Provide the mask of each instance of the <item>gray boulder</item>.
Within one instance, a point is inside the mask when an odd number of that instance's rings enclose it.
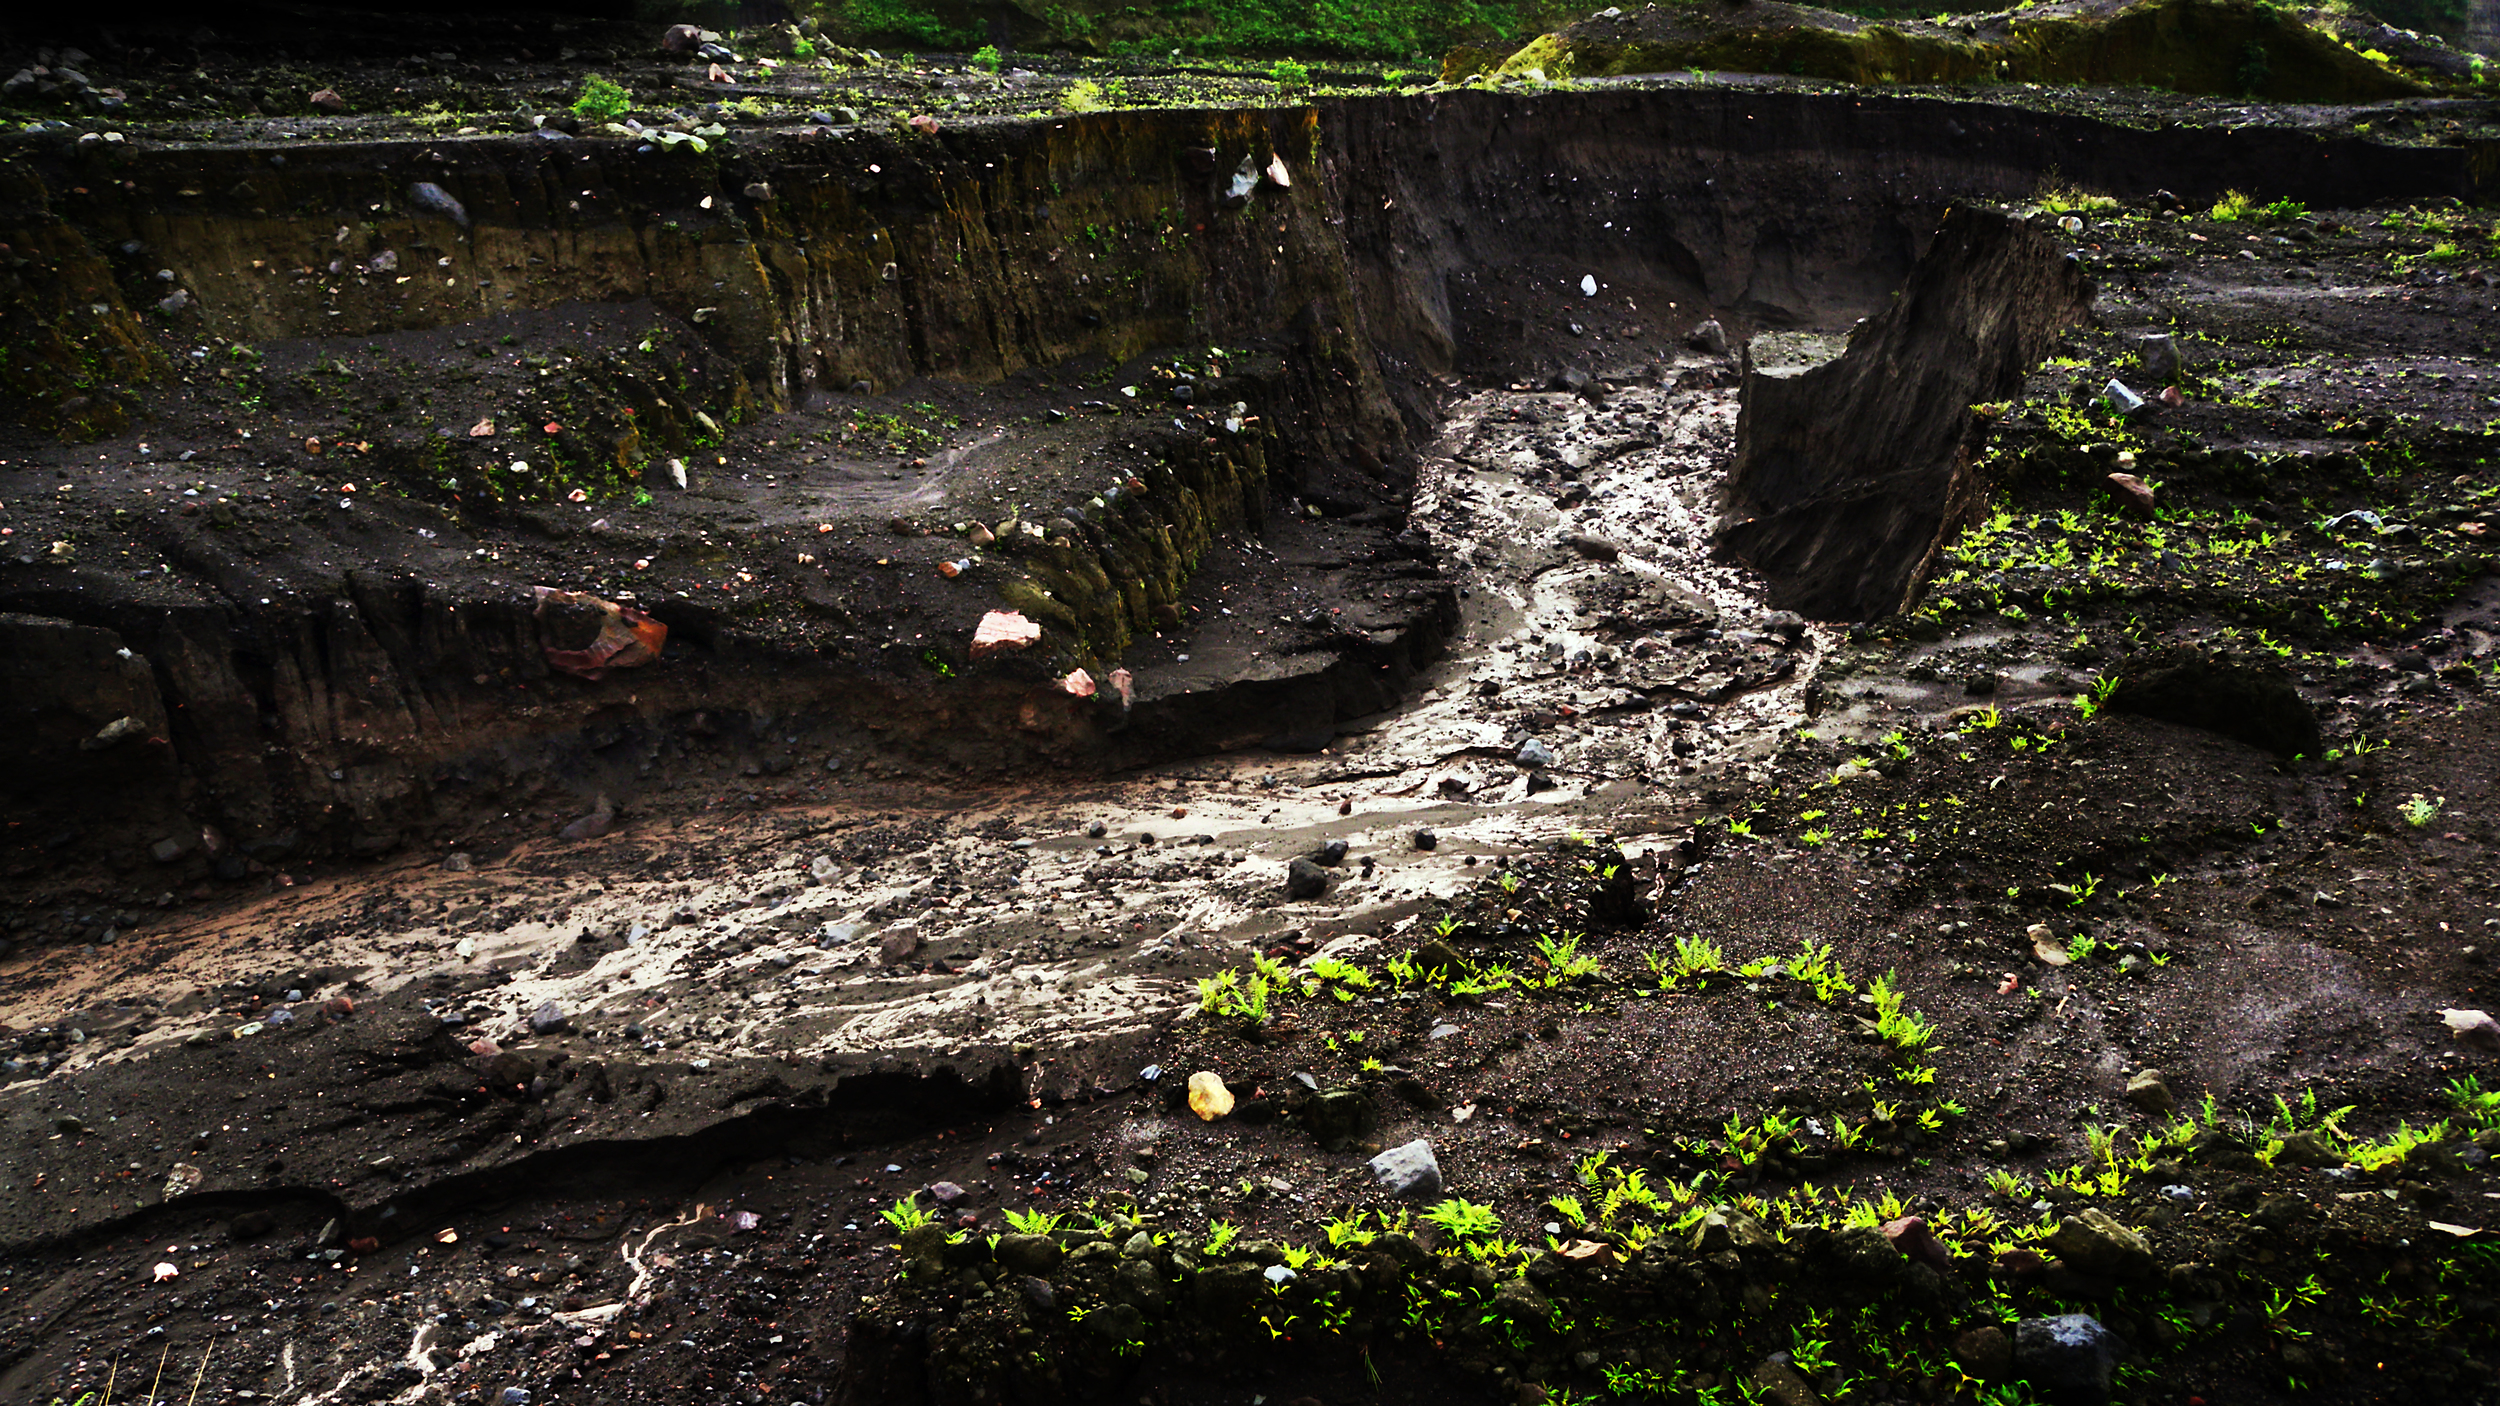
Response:
[[[1379,1185],[1395,1196],[1437,1196],[1444,1188],[1442,1173],[1430,1144],[1424,1139],[1417,1140],[1389,1149],[1369,1160],[1367,1166]]]
[[[2083,1314],[2069,1314],[2023,1320],[2017,1324],[2013,1357],[2014,1375],[2033,1386],[2051,1406],[2107,1406],[2114,1370],[2125,1353],[2124,1344],[2094,1317]]]

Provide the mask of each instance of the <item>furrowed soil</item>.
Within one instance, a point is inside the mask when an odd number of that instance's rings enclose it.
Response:
[[[0,1387],[11,1399],[351,1402],[2477,1401],[2491,1399],[2500,1119],[2493,998],[2500,291],[2483,102],[2215,111],[2142,93],[1920,98],[1794,82],[1327,99],[1306,108],[1053,115],[1025,123],[1025,89],[1115,78],[846,63],[853,120],[811,121],[829,78],[738,62],[729,94],[637,32],[531,39],[492,28],[380,61],[136,43],[106,56],[128,108],[10,140],[21,310],[68,230],[98,243],[136,377],[53,386],[0,452],[0,576],[23,761],[9,787]],[[633,602],[670,627],[658,660],[586,680],[546,664],[599,622],[534,614],[538,584]],[[214,167],[218,213],[193,226],[70,203],[110,129],[134,187]],[[1943,451],[1913,464],[1828,422],[1769,424],[1779,381],[1900,413]],[[534,227],[476,194],[529,143],[587,158]],[[629,82],[644,134],[533,136],[594,66]],[[669,90],[759,102],[698,181],[655,134],[720,119]],[[1030,230],[962,213],[979,165],[1092,176],[1012,201]],[[1033,656],[973,657],[983,612],[1051,605]],[[1186,172],[1132,210],[1103,153]],[[474,202],[459,221],[410,206],[420,170]],[[1920,397],[1939,367],[1979,362],[1972,405]],[[952,266],[919,241],[933,227],[992,232]],[[838,165],[863,212],[803,192]],[[1875,536],[1894,575],[1833,569]],[[298,110],[315,76],[355,111]],[[1814,142],[1865,140],[1829,178]],[[881,121],[940,110],[935,137]]]

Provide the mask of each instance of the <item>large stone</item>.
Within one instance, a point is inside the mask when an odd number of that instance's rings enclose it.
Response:
[[[2013,1343],[2001,1327],[1987,1325],[1962,1333],[1956,1338],[1953,1349],[1955,1361],[1963,1372],[1984,1382],[2000,1381],[2011,1370],[2013,1362]]]
[[[998,1263],[1009,1270],[1028,1275],[1046,1275],[1057,1268],[1064,1254],[1064,1247],[1052,1237],[1035,1234],[1011,1234],[1000,1237],[993,1255]]]
[[[1256,1265],[1241,1263],[1229,1263],[1210,1267],[1197,1274],[1193,1288],[1195,1303],[1202,1316],[1219,1319],[1246,1312],[1267,1289],[1267,1282]]]
[[[1776,1243],[1775,1239],[1759,1221],[1740,1212],[1712,1210],[1695,1227],[1691,1241],[1693,1251],[1704,1254],[1743,1249]]]
[[[1189,1077],[1187,1087],[1188,1104],[1191,1110],[1204,1121],[1212,1122],[1231,1113],[1236,1101],[1219,1074],[1211,1071],[1198,1071]]]
[[[1789,1362],[1780,1357],[1771,1357],[1757,1364],[1748,1375],[1752,1390],[1748,1398],[1778,1406],[1819,1406],[1820,1399],[1808,1383]]]
[[[1877,1226],[1849,1226],[1832,1234],[1830,1250],[1835,1276],[1860,1288],[1879,1292],[1899,1282],[1906,1272],[1906,1262],[1892,1240]]]
[[[2486,1051],[2500,1051],[2500,1022],[2481,1009],[2443,1008],[2439,1013],[2457,1041],[2470,1047]]]
[[[1935,1234],[1923,1217],[1905,1216],[1886,1223],[1879,1229],[1896,1250],[1906,1259],[1928,1264],[1941,1271],[1950,1271],[1953,1267],[1952,1251]]]
[[[2157,1069],[2144,1069],[2129,1078],[2124,1094],[2129,1102],[2145,1113],[2159,1117],[2171,1113],[2176,1105],[2175,1097],[2162,1072]]]
[[[2150,1277],[2155,1269],[2155,1260],[2144,1237],[2093,1206],[2064,1219],[2046,1243],[2049,1249],[2074,1270],[2115,1280],[2136,1280]]]
[[[2114,1371],[2125,1351],[2123,1343],[2095,1318],[2082,1313],[2023,1320],[2017,1324],[2012,1365],[2017,1377],[2031,1385],[2050,1406],[2106,1406]]]
[[[2317,1129],[2305,1129],[2291,1133],[2282,1140],[2283,1145],[2275,1160],[2281,1165],[2308,1167],[2332,1167],[2342,1165],[2345,1159],[2330,1136]]]
[[[2182,360],[2175,337],[2168,333],[2145,334],[2137,339],[2139,363],[2145,381],[2156,386],[2167,385],[2179,379],[2182,369]]]
[[[1287,899],[1297,901],[1318,898],[1326,892],[1328,881],[1327,870],[1308,859],[1298,858],[1290,862],[1286,883]]]
[[[1375,1120],[1374,1111],[1368,1099],[1353,1090],[1334,1090],[1317,1094],[1305,1102],[1299,1112],[1299,1120],[1324,1150],[1341,1151],[1371,1129]]]
[[[996,654],[1020,651],[1039,641],[1042,634],[1042,626],[1017,612],[992,610],[979,621],[970,644],[970,656],[977,660]]]
[[[1440,1194],[1444,1187],[1442,1173],[1429,1142],[1423,1139],[1417,1140],[1389,1149],[1372,1158],[1367,1165],[1376,1182],[1393,1195],[1422,1197]]]

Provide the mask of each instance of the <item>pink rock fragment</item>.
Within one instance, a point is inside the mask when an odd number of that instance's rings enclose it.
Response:
[[[2125,473],[2110,473],[2106,480],[2138,511],[2148,516],[2154,512],[2155,499],[2153,489],[2136,475]]]
[[[1095,680],[1084,670],[1081,668],[1074,670],[1060,681],[1060,686],[1064,691],[1072,696],[1081,698],[1094,696],[1097,690]]]
[[[1922,1217],[1908,1216],[1885,1223],[1881,1228],[1883,1234],[1906,1258],[1929,1265],[1943,1272],[1952,1269],[1952,1252],[1938,1239]]]
[[[1108,677],[1108,683],[1119,698],[1124,710],[1133,704],[1133,677],[1130,672],[1124,668],[1115,668]]]
[[[986,614],[976,627],[970,648],[971,658],[978,659],[994,654],[1021,650],[1039,641],[1042,632],[1040,626],[1017,612],[1007,611],[993,611]]]

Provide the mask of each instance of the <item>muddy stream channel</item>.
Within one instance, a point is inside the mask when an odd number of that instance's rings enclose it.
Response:
[[[1339,956],[1401,938],[1489,862],[1573,830],[1615,836],[1636,856],[1687,832],[1702,788],[1734,775],[1800,717],[1822,632],[1765,606],[1744,569],[1709,561],[1706,545],[1737,406],[1694,359],[1694,390],[1642,384],[1602,398],[1521,388],[1466,395],[1426,451],[1414,515],[1460,584],[1464,629],[1408,702],[1291,753],[1263,748],[1145,768],[1096,782],[967,787],[852,786],[839,802],[624,825],[597,839],[530,839],[488,863],[462,851],[294,885],[266,898],[184,915],[152,932],[144,971],[126,970],[109,948],[39,1000],[0,1006],[0,1020],[45,1025],[66,1003],[178,997],[267,964],[320,972],[323,985],[281,993],[308,1018],[349,983],[381,995],[442,975],[502,974],[498,985],[426,1005],[485,1036],[560,1014],[573,1030],[679,1060],[877,1056],[927,1067],[1019,1045],[1062,1048],[1138,1032],[1197,1003],[1194,979],[1258,951]],[[134,1059],[235,1022],[211,1010],[165,1020],[108,1059]],[[701,878],[649,878],[650,859],[689,850],[712,858]],[[1301,858],[1326,868],[1325,898],[1288,899],[1288,866]],[[911,837],[864,861],[845,853],[860,830]],[[381,893],[401,918],[364,920]]]

